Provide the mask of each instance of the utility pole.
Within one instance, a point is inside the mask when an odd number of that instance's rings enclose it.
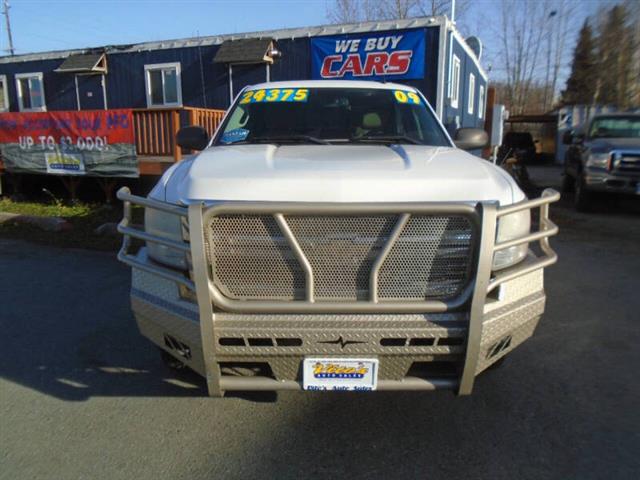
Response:
[[[3,0],[3,13],[5,17],[7,32],[9,46],[8,50],[11,56],[15,54],[12,37],[10,23],[9,11],[9,7],[8,0]]]
[[[543,109],[545,114],[548,108],[547,105],[549,93],[549,87],[551,64],[550,66],[551,57],[551,53],[553,37],[553,29],[552,18],[557,15],[557,10],[552,10],[549,14],[547,18],[548,31],[547,36],[547,59],[545,79]],[[552,91],[550,92],[551,102],[553,104],[553,98],[555,93],[553,90],[555,90],[555,80],[554,84]],[[558,47],[556,43],[556,50]]]

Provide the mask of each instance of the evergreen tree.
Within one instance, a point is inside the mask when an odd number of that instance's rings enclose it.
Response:
[[[602,24],[601,31],[598,37],[598,69],[601,73],[596,94],[596,103],[612,105],[622,108],[629,107],[631,81],[632,83],[631,73],[633,46],[631,31],[631,26],[627,25],[628,14],[624,5],[620,4],[613,7],[607,14]]]
[[[564,104],[590,104],[594,101],[597,85],[597,75],[593,31],[587,19],[580,30],[578,41],[574,53],[571,74],[567,81],[566,88],[562,93],[562,100]]]

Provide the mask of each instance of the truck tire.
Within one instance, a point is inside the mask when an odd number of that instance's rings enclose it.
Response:
[[[577,211],[582,212],[586,212],[590,211],[591,207],[591,200],[592,194],[586,188],[585,182],[582,173],[575,179],[574,186],[574,204]]]

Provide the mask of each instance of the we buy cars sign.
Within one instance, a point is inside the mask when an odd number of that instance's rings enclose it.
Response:
[[[371,33],[352,35],[342,35],[311,38],[312,62],[312,79],[413,79],[424,78],[425,50],[425,30],[412,30],[381,33]]]

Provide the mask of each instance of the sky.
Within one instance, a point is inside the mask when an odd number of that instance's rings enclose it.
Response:
[[[11,26],[16,53],[78,48],[111,44],[124,44],[156,40],[234,33],[327,23],[327,7],[333,3],[329,0],[185,0],[181,1],[159,0],[10,0]],[[4,50],[8,47],[4,20],[0,24],[0,48]]]
[[[14,46],[17,54],[42,51],[59,50],[180,38],[283,28],[320,25],[328,22],[327,13],[333,4],[333,0],[77,0],[10,0],[10,15]],[[486,66],[499,47],[490,27],[495,27],[499,12],[499,0],[472,0],[469,10],[465,14],[460,25],[462,33],[478,35],[484,43],[487,54],[483,62]],[[579,25],[586,14],[593,13],[599,4],[608,0],[575,0],[580,6],[576,13]],[[5,56],[8,45],[4,19],[0,19],[0,49]],[[566,70],[570,61],[573,44],[572,40],[567,51]],[[494,78],[500,74],[495,71],[490,75]]]

